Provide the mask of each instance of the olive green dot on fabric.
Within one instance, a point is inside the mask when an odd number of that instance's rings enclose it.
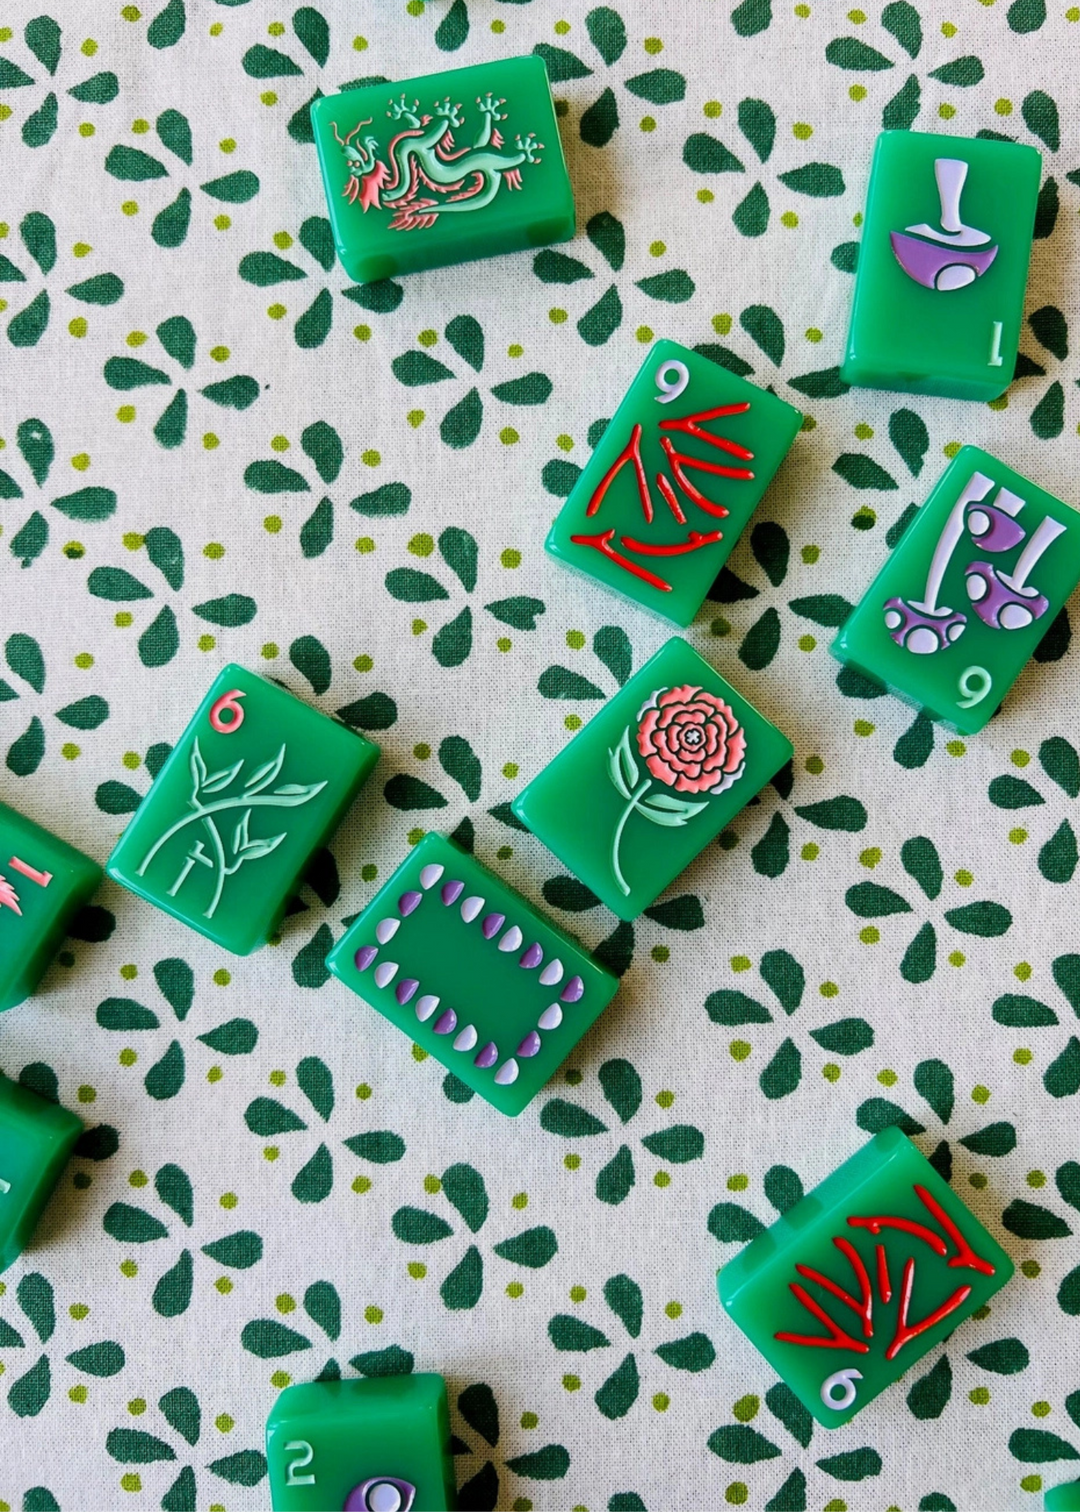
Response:
[[[372,1376],[359,1380],[329,1380],[287,1387],[275,1402],[266,1421],[266,1451],[273,1512],[314,1512],[329,1506],[386,1507],[413,1505],[443,1512],[457,1505],[447,1394],[443,1377],[428,1373],[407,1374],[373,1373],[382,1367],[374,1358]]]
[[[217,677],[107,862],[108,875],[141,897],[235,954],[251,953],[274,932],[314,853],[326,844],[377,761],[379,747],[244,668],[230,664]],[[233,600],[225,599],[215,611],[225,624],[237,620]]]
[[[800,411],[699,353],[664,339],[653,345],[594,451],[573,486],[547,538],[544,548],[557,560],[677,625],[689,626],[792,443],[803,421]],[[641,326],[636,338],[651,342],[652,330]]]
[[[880,1132],[719,1271],[718,1284],[722,1306],[815,1419],[829,1428],[843,1425],[940,1343],[1003,1286],[1014,1272],[1011,1259],[898,1127]],[[837,1305],[837,1286],[851,1299],[852,1308]],[[935,1235],[934,1243],[915,1237],[923,1233]]]
[[[12,1264],[29,1242],[50,1195],[57,1184],[84,1124],[77,1116],[34,1091],[0,1074],[0,1173],[3,1183],[0,1193],[0,1271]]]
[[[621,919],[632,920],[651,903],[793,755],[792,743],[684,641],[675,636],[594,716],[582,732],[511,802],[514,814]]]
[[[1080,579],[1080,517],[1077,512],[977,447],[965,446],[957,452],[829,649],[836,658],[962,734],[978,734],[998,708]]]
[[[362,285],[397,275],[525,249],[535,249],[570,238],[576,229],[574,204],[544,61],[536,55],[490,62],[386,85],[372,85],[316,99],[310,109],[311,122],[337,253],[348,275]]]
[[[1016,361],[1041,172],[1041,155],[1032,147],[1011,142],[896,130],[881,133],[874,153],[846,352],[840,371],[844,383],[982,401],[996,398],[1010,384]]]
[[[614,995],[619,980],[568,936],[454,842],[433,831],[423,837],[327,956],[327,969],[482,1097],[511,1117],[519,1113],[557,1069]]]
[[[0,805],[0,1011],[16,1006],[34,991],[66,936],[72,920],[97,889],[103,875],[100,867],[91,859],[4,803]],[[7,766],[14,769],[10,753]]]

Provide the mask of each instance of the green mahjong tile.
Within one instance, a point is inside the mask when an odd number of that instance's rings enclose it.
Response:
[[[1015,1270],[1011,1259],[904,1134],[892,1126],[876,1136],[718,1271],[718,1287],[722,1306],[816,1419],[826,1427],[841,1427],[945,1339],[1008,1281]]]
[[[794,754],[791,742],[678,636],[671,638],[512,802],[513,811],[544,844],[621,919],[631,920],[644,910]]]
[[[618,980],[572,939],[450,839],[431,832],[423,838],[326,958],[329,970],[493,1106],[512,1117],[521,1112],[591,1026],[617,990]]]
[[[575,230],[575,210],[544,61],[536,55],[479,64],[391,84],[384,82],[317,99],[311,107],[311,120],[338,255],[348,275],[363,284],[400,274],[546,245],[571,238]]]
[[[71,1112],[0,1074],[0,1271],[10,1265],[28,1244],[42,1211],[56,1185],[84,1124]]]
[[[887,686],[890,691],[967,735],[979,732],[992,717],[1080,579],[1080,514],[980,449],[968,446],[958,452],[832,644],[832,655]]]
[[[228,665],[221,671],[108,859],[107,874],[130,890],[235,954],[250,954],[274,932],[314,853],[328,842],[378,758],[379,747],[241,666]]]
[[[457,1503],[446,1387],[440,1374],[419,1373],[368,1379],[321,1381],[287,1387],[278,1397],[266,1421],[266,1447],[272,1508],[277,1512],[452,1512]]]
[[[1080,1512],[1080,1479],[1048,1489],[1044,1497],[1044,1512]]]
[[[1041,172],[1041,156],[1034,148],[1010,142],[896,130],[880,134],[873,159],[847,345],[840,376],[850,384],[988,401],[1005,391],[1012,380],[1016,360]]]
[[[803,416],[795,408],[694,351],[667,339],[654,344],[551,528],[545,549],[560,561],[678,625],[689,625],[800,429]]]
[[[0,1011],[15,1006],[33,992],[67,933],[69,924],[80,908],[89,901],[103,875],[99,865],[73,847],[0,802]]]

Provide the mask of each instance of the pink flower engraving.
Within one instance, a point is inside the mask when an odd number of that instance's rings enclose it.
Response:
[[[746,736],[730,707],[718,697],[690,684],[656,692],[639,713],[638,748],[652,776],[680,793],[720,793],[731,787],[745,769]]]
[[[622,893],[629,896],[631,890],[620,867],[620,845],[628,821],[634,813],[662,828],[681,828],[708,806],[707,801],[693,802],[658,790],[649,792],[654,780],[685,795],[716,795],[730,788],[745,771],[746,736],[731,708],[720,698],[693,684],[655,691],[638,713],[637,747],[649,773],[643,778],[631,748],[631,730],[625,728],[616,747],[608,751],[610,780],[626,803],[612,836],[610,858],[613,875]]]

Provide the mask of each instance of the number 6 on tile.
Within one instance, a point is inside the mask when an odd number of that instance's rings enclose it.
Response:
[[[245,720],[245,712],[238,701],[247,695],[241,690],[233,689],[222,695],[214,704],[209,713],[209,721],[215,732],[222,734],[231,734],[237,732]],[[227,710],[232,717],[227,721],[223,720],[222,715]]]

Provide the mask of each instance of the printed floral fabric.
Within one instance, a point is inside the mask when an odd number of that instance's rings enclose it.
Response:
[[[0,797],[103,861],[220,666],[242,662],[381,743],[384,758],[329,850],[316,857],[276,944],[239,960],[107,884],[33,999],[0,1019],[2,1069],[83,1114],[88,1129],[29,1251],[1,1278],[0,1505],[9,1509],[267,1507],[262,1423],[287,1382],[424,1368],[448,1378],[462,1507],[674,1511],[685,1507],[1024,1509],[1080,1469],[1080,940],[1075,933],[1080,782],[1075,605],[1057,617],[1001,713],[977,739],[958,740],[831,661],[827,644],[959,445],[975,442],[1076,504],[1080,9],[1062,0],[892,0],[855,10],[821,0],[580,3],[576,0],[288,0],[6,0],[0,8]],[[668,636],[667,627],[546,558],[544,534],[655,336],[693,346],[805,410],[805,426],[687,638],[795,742],[796,759],[641,919],[620,925],[512,819],[510,800]],[[1017,1278],[977,1317],[842,1431],[814,1428],[717,1305],[716,1268],[879,1129],[896,1122],[912,1136],[1018,1263]],[[578,209],[580,234],[557,248],[357,288],[336,264],[307,111],[319,94],[535,51],[547,60]],[[623,975],[621,992],[551,1085],[517,1121],[504,1120],[326,975],[326,951],[427,829],[450,831]],[[881,127],[1001,134],[1041,149],[1044,172],[1017,381],[991,406],[845,389],[838,376],[871,149]],[[680,771],[691,716],[680,713],[650,760]]]

